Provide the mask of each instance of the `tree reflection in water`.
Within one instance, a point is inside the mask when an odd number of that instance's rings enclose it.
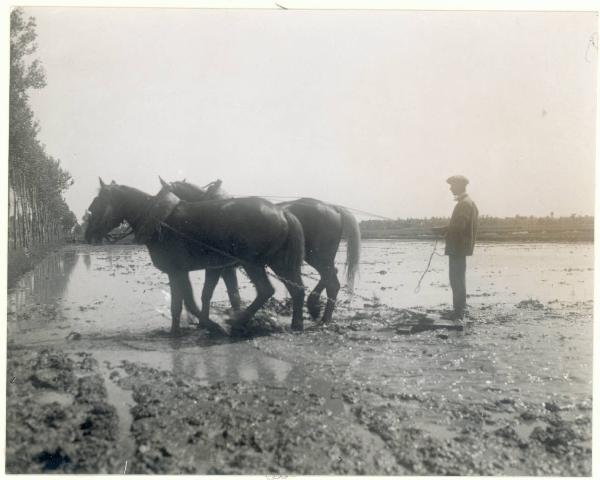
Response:
[[[45,304],[52,304],[61,299],[69,283],[71,273],[77,264],[79,258],[76,252],[72,250],[68,250],[49,255],[40,263],[35,267],[32,273],[27,274],[19,281],[12,297],[13,311],[17,312],[21,308],[25,306],[28,302],[33,302]]]

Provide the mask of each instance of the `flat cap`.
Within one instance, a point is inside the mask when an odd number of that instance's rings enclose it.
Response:
[[[467,178],[461,175],[456,175],[449,177],[446,181],[447,183],[451,185],[455,184],[464,185],[464,186],[468,185],[469,181]]]

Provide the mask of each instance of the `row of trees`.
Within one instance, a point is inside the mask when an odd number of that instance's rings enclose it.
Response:
[[[478,240],[487,241],[593,241],[594,235],[594,217],[574,215],[566,217],[554,217],[553,215],[545,217],[522,216],[518,215],[514,217],[495,217],[483,215],[479,217],[478,228]],[[375,220],[367,220],[360,223],[361,232],[364,238],[400,238],[409,239],[432,238],[431,227],[445,225],[449,223],[449,218],[438,217],[421,219]]]
[[[9,123],[9,248],[16,249],[57,240],[72,230],[77,223],[76,217],[70,210],[63,197],[63,193],[73,182],[69,173],[62,168],[59,161],[48,154],[38,138],[39,127],[29,103],[28,92],[32,89],[40,89],[46,85],[45,73],[39,59],[29,60],[30,56],[37,50],[36,41],[35,21],[33,17],[26,18],[22,9],[17,8],[11,11],[10,26],[10,100]]]
[[[517,215],[514,217],[497,217],[485,215],[481,215],[478,222],[480,227],[514,228],[539,227],[570,228],[594,226],[594,216],[572,214],[571,216],[557,217],[553,215],[544,217],[526,216]],[[403,228],[420,227],[428,228],[434,226],[444,225],[448,223],[449,217],[431,217],[429,218],[412,218],[392,220],[365,220],[360,223],[361,229],[366,231],[371,230],[399,229]]]

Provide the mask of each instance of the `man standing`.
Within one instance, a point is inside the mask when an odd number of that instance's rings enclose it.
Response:
[[[434,233],[444,235],[446,240],[445,253],[449,258],[449,278],[453,296],[453,303],[454,311],[452,316],[453,320],[463,320],[466,303],[466,257],[473,254],[477,228],[478,210],[475,204],[466,192],[466,187],[469,182],[467,178],[461,175],[449,177],[446,181],[450,186],[450,190],[454,195],[457,202],[448,225],[444,227],[436,227],[432,229]]]

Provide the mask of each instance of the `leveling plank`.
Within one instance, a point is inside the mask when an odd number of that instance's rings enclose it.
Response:
[[[441,330],[464,331],[464,325],[447,319],[436,313],[428,313],[410,309],[403,310],[410,315],[411,319],[403,319],[397,327],[396,332],[399,334],[411,334],[426,331]]]
[[[430,324],[409,324],[399,325],[397,329],[396,328],[396,333],[401,334],[412,334],[427,331],[441,330],[464,331],[464,326],[459,324],[453,323],[432,323]]]

